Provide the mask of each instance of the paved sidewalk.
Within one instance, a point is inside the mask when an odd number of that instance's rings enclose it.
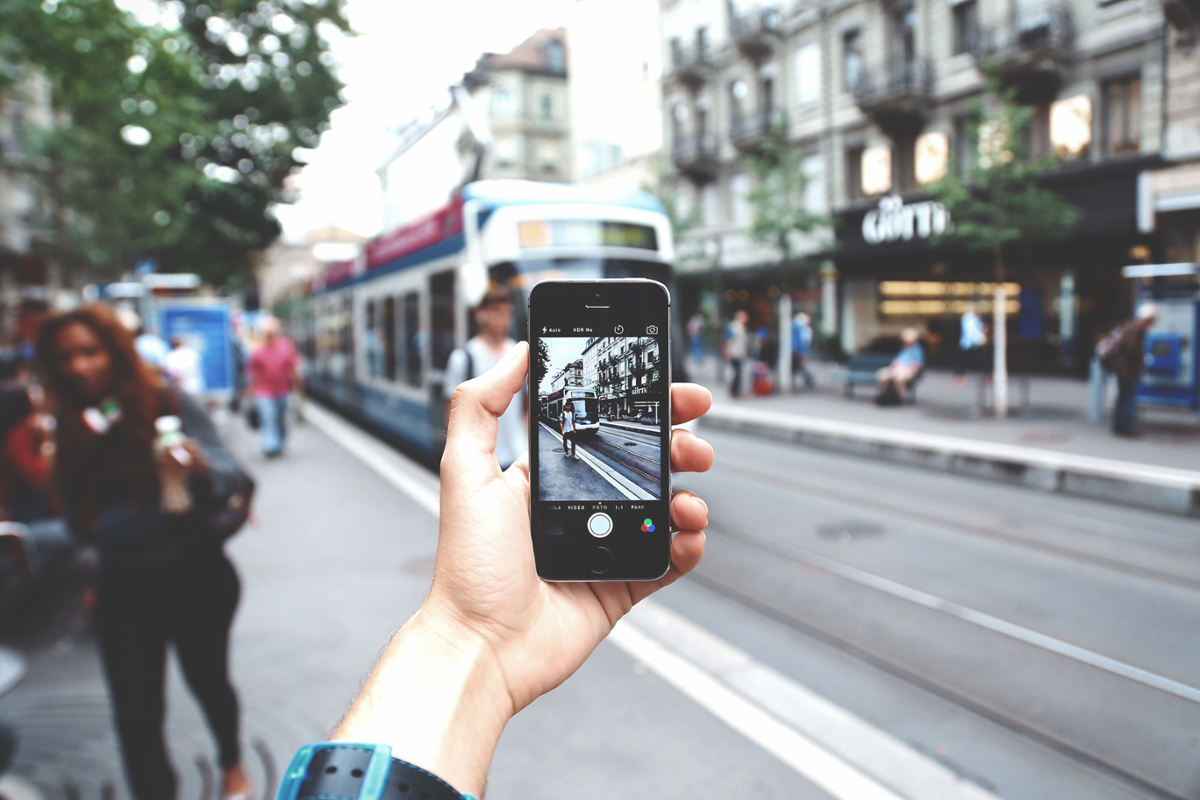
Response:
[[[967,387],[957,387],[949,373],[930,371],[919,384],[916,403],[884,408],[873,405],[871,387],[858,387],[855,398],[843,397],[844,373],[837,365],[817,364],[811,368],[817,379],[816,389],[786,396],[752,397],[730,401],[725,382],[717,380],[717,360],[710,358],[692,377],[712,389],[716,402],[733,401],[740,406],[839,421],[887,427],[909,432],[935,434],[992,443],[1006,444],[1177,469],[1200,470],[1200,418],[1191,413],[1149,408],[1142,409],[1142,437],[1135,439],[1119,439],[1104,425],[1089,424],[1086,419],[1087,382],[1068,378],[1031,377],[1029,409],[1020,408],[1021,393],[1015,383],[1010,389],[1013,414],[1004,420],[978,411],[976,378],[972,377]]]

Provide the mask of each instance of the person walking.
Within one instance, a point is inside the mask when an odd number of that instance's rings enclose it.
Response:
[[[578,461],[576,435],[577,435],[575,410],[571,401],[564,401],[560,422],[560,430],[562,434],[564,456]]]
[[[749,342],[750,336],[747,326],[749,315],[745,310],[737,310],[726,327],[724,339],[724,353],[725,359],[732,369],[732,378],[729,391],[732,398],[738,398],[742,396],[743,364],[749,353]]]
[[[1117,436],[1136,437],[1138,422],[1136,395],[1137,384],[1145,367],[1144,343],[1147,330],[1155,324],[1158,308],[1151,303],[1140,306],[1134,319],[1127,321],[1114,332],[1116,339],[1113,350],[1105,366],[1117,378],[1118,392],[1113,422],[1113,431]]]
[[[703,336],[704,318],[698,310],[687,320],[686,329],[688,338],[690,358],[697,369],[703,364],[704,357]]]
[[[966,371],[977,368],[978,358],[986,341],[986,335],[983,323],[977,312],[977,305],[971,301],[966,306],[960,320],[959,356],[954,375],[955,384],[960,387],[966,386]]]
[[[483,374],[494,367],[516,343],[510,336],[513,320],[513,305],[511,293],[499,284],[492,284],[474,310],[475,320],[479,327],[479,333],[453,352],[448,360],[443,389],[446,402],[446,418],[449,419],[451,398],[459,385]],[[495,455],[502,469],[506,469],[528,449],[528,408],[524,390],[518,396],[514,397],[499,421]]]
[[[205,387],[202,365],[202,358],[200,352],[188,344],[182,336],[173,336],[171,342],[171,349],[166,356],[163,363],[163,369],[170,383],[188,394],[195,395],[203,394]]]
[[[807,389],[812,390],[815,385],[815,378],[807,367],[813,336],[809,315],[803,312],[798,312],[792,317],[791,329],[792,372],[791,376],[793,392],[795,390],[797,377],[802,376]]]
[[[223,550],[224,535],[218,533],[202,510],[231,507],[246,477],[221,442],[207,413],[192,397],[168,388],[136,351],[133,338],[109,307],[94,303],[51,318],[42,325],[37,342],[37,361],[57,418],[57,447],[54,477],[72,532],[98,546],[100,555],[94,621],[128,782],[135,800],[173,800],[178,786],[163,737],[165,672],[168,643],[173,645],[186,681],[200,705],[218,745],[222,796],[228,800],[248,800],[252,790],[241,760],[238,699],[228,674],[229,631],[240,594],[239,577]],[[171,450],[156,450],[156,431],[175,430]],[[168,487],[184,491],[191,510],[169,502]]]
[[[252,398],[258,411],[260,422],[259,428],[262,451],[267,458],[282,456],[287,432],[286,419],[289,396],[302,386],[297,354],[292,342],[280,333],[280,322],[275,318],[269,317],[262,323],[263,339],[246,362],[247,394]]]

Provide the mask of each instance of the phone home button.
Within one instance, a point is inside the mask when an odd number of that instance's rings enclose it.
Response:
[[[610,516],[605,513],[595,513],[588,519],[587,526],[588,532],[595,537],[599,538],[603,538],[609,535],[613,529],[613,522]]]
[[[606,573],[609,569],[613,561],[613,556],[610,550],[604,547],[596,547],[589,556],[589,568],[592,573],[599,575]]]

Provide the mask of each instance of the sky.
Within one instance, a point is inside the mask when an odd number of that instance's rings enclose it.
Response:
[[[568,364],[580,358],[589,338],[567,337],[545,337],[541,340],[546,342],[548,353],[550,357],[550,367],[543,379],[539,388],[539,393],[545,393],[549,391],[549,384],[552,377]]]
[[[306,231],[331,223],[366,237],[380,231],[381,201],[375,169],[390,148],[386,130],[409,121],[434,104],[442,103],[448,86],[458,81],[483,52],[505,52],[539,29],[566,25],[575,0],[441,0],[435,3],[412,0],[348,0],[347,13],[352,27],[359,35],[332,43],[348,103],[331,114],[331,126],[316,149],[302,152],[308,163],[294,180],[301,200],[275,210],[288,240],[300,239]]]

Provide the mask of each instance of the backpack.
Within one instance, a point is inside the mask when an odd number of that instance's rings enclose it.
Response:
[[[1106,370],[1111,371],[1115,367],[1121,338],[1126,328],[1124,323],[1115,328],[1097,344],[1094,353],[1100,364]]]

